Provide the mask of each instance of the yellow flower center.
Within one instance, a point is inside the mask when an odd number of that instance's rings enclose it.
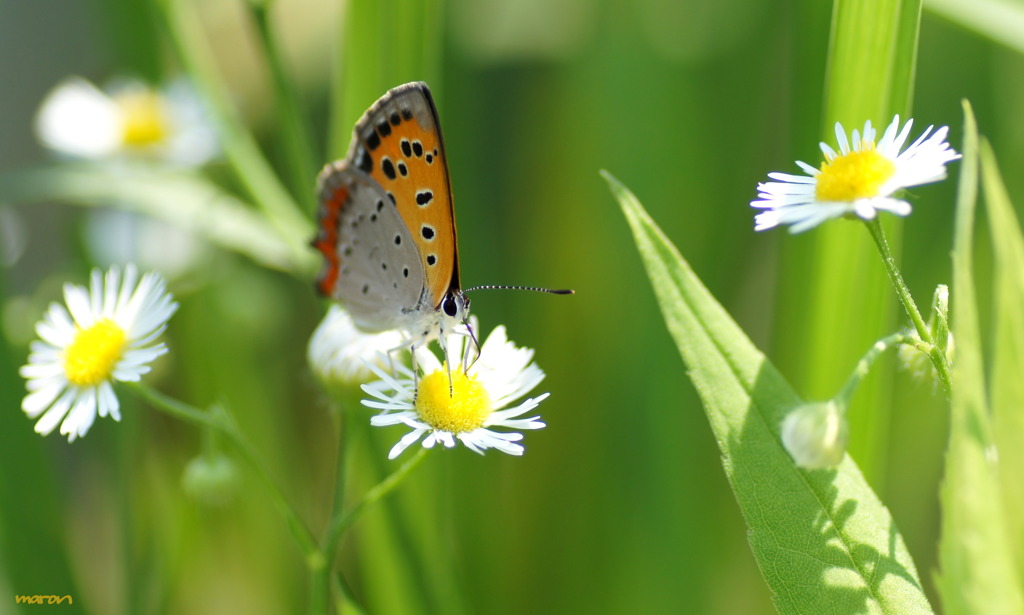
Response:
[[[122,328],[109,319],[103,319],[86,329],[80,329],[72,342],[65,352],[64,363],[65,374],[71,384],[81,387],[94,386],[110,377],[117,362],[121,359],[126,342],[126,334]]]
[[[434,429],[454,433],[466,433],[482,427],[492,411],[492,405],[488,393],[480,382],[473,376],[460,371],[451,372],[450,385],[447,369],[442,369],[425,376],[420,382],[416,397],[415,406],[420,418]]]
[[[862,150],[849,153],[823,163],[816,184],[816,198],[820,201],[850,202],[859,199],[879,196],[879,190],[895,174],[895,163],[877,152],[873,143],[867,143]]]
[[[120,95],[117,100],[122,116],[123,142],[128,146],[143,146],[155,144],[165,140],[168,130],[167,119],[163,103],[158,95],[150,91],[133,91]]]

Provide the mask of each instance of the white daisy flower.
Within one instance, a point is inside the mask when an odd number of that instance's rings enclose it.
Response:
[[[758,200],[752,201],[750,206],[764,210],[755,216],[755,230],[759,231],[782,225],[790,225],[790,233],[797,233],[810,229],[829,219],[845,216],[855,216],[865,220],[873,220],[879,211],[887,211],[904,217],[912,211],[909,202],[891,196],[903,188],[936,182],[946,178],[946,164],[961,157],[945,140],[949,129],[944,126],[932,132],[932,126],[928,127],[918,139],[901,153],[901,149],[909,136],[913,120],[908,120],[900,130],[898,114],[887,128],[880,141],[875,142],[876,133],[869,120],[865,123],[862,136],[855,128],[849,141],[840,123],[836,123],[836,135],[839,146],[838,153],[825,143],[819,144],[825,159],[819,170],[801,161],[796,162],[808,175],[794,175],[783,173],[768,173],[772,181],[758,184]]]
[[[348,312],[341,305],[333,304],[310,338],[307,353],[308,362],[316,375],[326,384],[339,384],[345,386],[367,382],[372,379],[373,373],[368,363],[383,367],[392,365],[387,358],[388,353],[403,346],[404,338],[400,331],[395,330],[378,333],[365,333],[357,328]]]
[[[194,90],[183,79],[173,82],[159,92],[138,81],[124,80],[115,82],[106,93],[81,77],[69,77],[55,87],[44,100],[36,117],[35,128],[40,141],[55,152],[77,158],[100,159],[123,155],[147,156],[185,167],[200,166],[216,155],[218,148],[212,128]]]
[[[160,275],[150,272],[139,281],[135,266],[129,265],[125,270],[123,280],[119,268],[112,268],[104,275],[97,269],[92,272],[90,289],[72,284],[64,286],[65,306],[53,302],[42,321],[37,324],[36,331],[41,339],[32,343],[28,364],[19,369],[29,393],[23,400],[22,408],[30,418],[41,417],[34,427],[36,432],[46,436],[61,422],[60,432],[72,441],[86,434],[97,414],[120,420],[119,402],[112,388],[112,381],[137,381],[150,370],[149,364],[168,350],[163,343],[153,344],[177,308]]]
[[[403,424],[412,429],[390,451],[389,458],[393,459],[422,438],[424,447],[430,448],[439,443],[451,449],[459,440],[469,449],[482,454],[486,449],[494,448],[511,455],[523,455],[524,447],[517,443],[524,437],[521,433],[492,430],[497,427],[519,430],[544,428],[538,416],[519,418],[537,407],[550,393],[527,399],[515,406],[503,409],[538,385],[545,375],[532,361],[533,349],[517,347],[508,340],[503,326],[498,326],[488,337],[480,348],[479,357],[466,369],[462,367],[468,362],[469,343],[466,336],[456,334],[449,337],[449,354],[454,367],[450,372],[433,353],[417,348],[417,364],[423,375],[417,378],[413,371],[402,365],[397,366],[398,376],[391,376],[377,366],[371,368],[382,380],[362,386],[363,390],[375,399],[362,401],[364,405],[383,411],[371,419],[371,425],[378,426]]]

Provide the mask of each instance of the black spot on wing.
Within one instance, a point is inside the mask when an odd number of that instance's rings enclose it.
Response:
[[[365,139],[366,145],[369,150],[372,151],[378,148],[381,143],[380,138],[375,132],[371,132]]]
[[[373,168],[373,158],[366,150],[360,147],[356,159],[356,165],[359,169],[368,174],[372,172]]]

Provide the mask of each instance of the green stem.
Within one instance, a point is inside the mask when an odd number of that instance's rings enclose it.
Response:
[[[364,512],[394,490],[411,471],[420,465],[430,450],[424,447],[418,447],[417,452],[401,466],[374,487],[368,491],[359,503],[343,515],[333,520],[325,542],[326,547],[333,549],[344,532],[355,523]]]
[[[349,613],[352,615],[365,615],[366,611],[357,600],[354,593],[343,576],[338,573],[332,576],[335,593],[338,597],[336,601],[336,611],[339,613]]]
[[[326,615],[328,611],[329,598],[327,589],[331,581],[332,564],[337,546],[343,533],[356,522],[365,511],[389,494],[425,459],[428,449],[421,447],[411,458],[366,493],[356,505],[346,513],[341,513],[340,505],[343,500],[343,494],[336,494],[330,524],[320,552],[324,554],[322,566],[312,570],[311,591],[312,591],[310,612],[314,615]],[[347,451],[339,450],[339,456],[345,455]],[[339,466],[343,463],[339,459]]]
[[[848,407],[855,391],[859,384],[868,373],[872,364],[884,351],[896,345],[903,344],[911,344],[927,352],[927,347],[914,338],[902,332],[898,332],[890,335],[874,343],[858,362],[841,391],[834,399],[844,410]]]
[[[226,156],[248,194],[267,217],[269,221],[295,250],[304,250],[312,231],[312,225],[301,214],[298,206],[282,185],[256,143],[233,108],[222,85],[223,81],[216,68],[213,55],[201,33],[201,25],[189,2],[182,0],[165,0],[160,3],[170,40],[182,64],[205,101]]]
[[[348,457],[350,453],[351,431],[346,421],[346,413],[343,408],[337,412],[338,420],[338,445],[335,474],[335,490],[330,512],[328,519],[332,520],[342,514],[347,478]],[[325,556],[324,566],[320,569],[314,571],[311,578],[310,603],[310,612],[314,615],[327,613],[330,600],[328,585],[333,564],[336,544],[330,544],[330,535],[325,539],[322,551]]]
[[[292,192],[296,194],[311,216],[316,206],[313,190],[314,179],[317,172],[312,134],[301,104],[299,93],[284,64],[284,58],[272,29],[269,16],[269,8],[274,2],[248,4],[263,45],[275,92],[277,114],[281,121],[281,131]]]
[[[317,546],[316,541],[312,533],[289,503],[283,491],[276,482],[251,445],[238,428],[230,414],[222,408],[205,411],[170,397],[140,384],[130,383],[128,384],[155,408],[186,422],[215,430],[224,435],[235,447],[266,485],[275,504],[284,517],[289,528],[304,554],[311,571],[323,566],[324,556]]]
[[[878,219],[865,222],[881,256],[887,272],[899,298],[911,320],[921,340],[929,346],[928,354],[947,395],[951,393],[951,384],[950,367],[943,352],[935,342],[908,289],[896,264]]]

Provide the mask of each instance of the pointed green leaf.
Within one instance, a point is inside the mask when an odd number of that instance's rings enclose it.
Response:
[[[629,223],[669,329],[700,396],[723,457],[724,468],[748,527],[752,549],[780,613],[931,613],[913,563],[889,513],[869,487],[855,463],[848,456],[833,470],[804,471],[795,466],[780,441],[780,424],[787,411],[803,403],[782,376],[719,305],[632,194],[612,176],[604,174]]]
[[[1008,544],[1014,546],[1018,589],[1024,584],[1024,504],[1024,489],[1020,489],[1020,478],[1024,473],[1024,393],[1024,313],[1024,238],[998,169],[994,154],[986,141],[981,150],[982,177],[994,254],[992,360],[989,388],[995,444],[999,453],[999,472],[1008,533]]]
[[[943,514],[940,550],[941,572],[937,581],[948,615],[987,613],[1024,613],[1024,602],[1007,529],[1008,525],[1003,506],[999,476],[999,454],[994,445],[992,418],[985,388],[986,381],[977,308],[977,294],[973,276],[972,239],[978,176],[978,141],[976,125],[969,104],[965,102],[965,139],[954,236],[952,326],[956,349],[954,364],[949,443],[941,499]],[[990,200],[992,161],[986,155],[986,195]]]

